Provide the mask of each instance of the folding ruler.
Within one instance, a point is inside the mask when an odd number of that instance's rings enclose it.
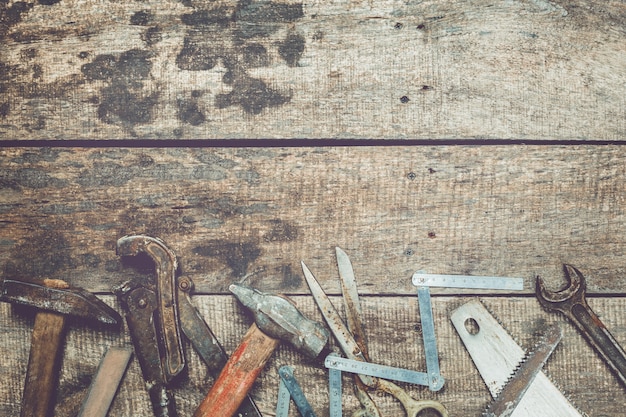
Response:
[[[421,372],[398,368],[372,363],[353,360],[345,358],[332,354],[326,357],[325,365],[329,370],[330,417],[342,417],[341,395],[342,391],[341,380],[341,372],[346,372],[426,386],[432,391],[439,391],[444,385],[445,381],[440,372],[438,352],[436,342],[431,300],[429,288],[421,283],[417,289],[423,340],[427,372]]]
[[[294,376],[292,367],[288,366],[282,366],[279,370],[280,382],[279,387],[277,408],[276,409],[276,417],[288,417],[289,411],[290,401],[292,398],[298,410],[303,417],[316,417],[316,416],[310,404],[307,400],[300,386]]]

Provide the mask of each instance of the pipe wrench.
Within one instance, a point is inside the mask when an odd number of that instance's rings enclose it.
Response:
[[[186,366],[182,340],[182,334],[188,339],[207,366],[209,373],[216,378],[227,361],[227,355],[208,326],[192,303],[190,296],[193,290],[193,282],[188,278],[184,277],[177,279],[176,274],[178,267],[176,256],[160,239],[142,235],[120,237],[117,243],[117,252],[119,256],[136,256],[143,253],[149,256],[155,264],[157,278],[155,282],[147,283],[142,280],[132,280],[124,283],[114,289],[124,311],[133,344],[149,394],[155,416],[160,417],[177,417],[174,397],[169,387],[172,381],[179,376]],[[238,411],[240,416],[251,417],[261,417],[260,412],[250,397],[246,397]]]

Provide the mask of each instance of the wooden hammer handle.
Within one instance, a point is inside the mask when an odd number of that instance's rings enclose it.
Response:
[[[232,417],[244,399],[267,362],[278,345],[279,341],[267,335],[253,324],[244,336],[240,344],[231,356],[211,389],[194,414],[194,417]]]
[[[53,395],[56,388],[61,347],[63,341],[66,319],[63,314],[44,311],[38,311],[35,317],[35,321],[32,333],[30,353],[22,400],[21,417],[45,417],[50,415],[50,407],[53,402]]]

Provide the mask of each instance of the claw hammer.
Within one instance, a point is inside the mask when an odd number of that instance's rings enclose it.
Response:
[[[279,295],[262,293],[255,289],[233,283],[229,289],[245,307],[251,310],[255,320],[232,355],[211,389],[196,411],[193,417],[232,417],[236,411],[239,404],[243,400],[281,340],[286,341],[300,351],[311,357],[318,357],[325,348],[329,338],[329,334],[322,324],[307,318],[300,312],[292,301]]]
[[[0,285],[0,301],[29,306],[38,308],[31,337],[31,345],[22,400],[21,417],[45,417],[49,415],[57,378],[57,367],[65,330],[66,316],[69,315],[116,326],[122,320],[118,313],[92,294],[82,289],[70,286],[67,282],[57,279],[45,279],[40,282],[30,282],[9,278],[2,281]]]

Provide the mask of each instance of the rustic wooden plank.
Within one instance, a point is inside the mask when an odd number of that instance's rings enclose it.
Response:
[[[559,316],[544,312],[533,298],[505,297],[484,297],[480,298],[522,347],[529,349],[546,324],[558,322],[564,330],[563,340],[546,366],[547,372],[582,410],[593,416],[616,416],[622,412],[623,402],[614,400],[623,396],[623,389],[594,352],[571,325]],[[472,297],[439,296],[432,299],[442,374],[447,379],[443,391],[434,394],[424,387],[406,386],[415,398],[435,399],[445,404],[453,416],[477,416],[489,400],[488,391],[449,320],[450,313]],[[368,296],[362,298],[363,310],[371,357],[378,363],[423,371],[426,367],[418,330],[419,316],[416,296],[388,297]],[[55,417],[75,416],[86,393],[101,357],[109,346],[130,343],[126,328],[120,333],[95,330],[70,324],[62,366]],[[278,368],[283,365],[291,365],[315,411],[321,416],[328,413],[327,375],[321,364],[307,359],[289,347],[281,345],[269,363],[254,388],[253,395],[265,416],[273,415],[278,391]],[[0,389],[0,414],[17,415],[28,355],[29,333],[33,321],[2,303],[0,307],[0,328],[4,336],[0,348],[3,359],[0,363],[3,379]],[[229,353],[234,350],[250,323],[232,296],[198,296],[193,301]],[[132,360],[110,412],[111,417],[129,417],[135,415],[150,415],[150,406],[137,362]],[[205,368],[193,350],[187,345],[187,356],[189,360],[189,376],[180,382],[175,391],[180,415],[191,415],[212,384],[212,379],[206,376]],[[626,328],[623,324],[623,312],[626,307],[626,298],[594,298],[589,301],[621,344],[626,346]],[[385,415],[402,415],[402,409],[388,395],[374,395]],[[294,300],[307,316],[322,320],[310,296],[295,296]],[[358,406],[349,384],[351,380],[344,378],[344,408],[346,416]],[[120,308],[112,296],[103,296],[104,300],[115,308]],[[338,307],[341,301],[338,297],[331,298]]]
[[[594,4],[581,0],[472,1],[345,1],[256,0],[111,2],[67,0],[7,1],[0,2],[0,137],[18,139],[204,138],[380,138],[465,139],[482,138],[623,140],[626,129],[626,7],[618,0]]]
[[[126,234],[139,233],[161,237],[178,256],[183,274],[194,280],[199,293],[226,293],[229,284],[246,278],[250,284],[272,291],[296,294],[309,293],[299,265],[304,260],[328,292],[339,293],[333,247],[341,246],[352,259],[362,292],[370,294],[415,294],[409,278],[417,270],[435,273],[525,277],[525,294],[534,294],[534,277],[541,274],[555,290],[562,281],[561,263],[572,263],[587,276],[590,293],[624,294],[623,276],[626,272],[623,238],[626,233],[626,182],[625,147],[616,146],[587,146],[565,147],[525,146],[447,147],[426,147],[150,149],[132,148],[17,148],[0,150],[0,245],[0,261],[5,275],[21,276],[26,279],[47,277],[63,279],[96,292],[109,292],[113,286],[138,273],[149,274],[149,270],[120,261],[115,253],[115,241]]]

